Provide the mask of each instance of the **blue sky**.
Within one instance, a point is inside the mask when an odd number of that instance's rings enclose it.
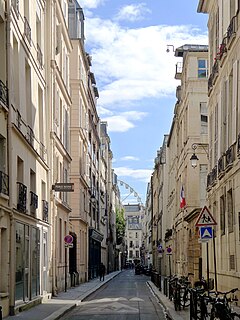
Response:
[[[207,44],[207,15],[197,13],[198,0],[148,0],[144,1],[132,0],[77,0],[84,11],[85,19],[85,50],[92,55],[92,71],[94,72],[100,96],[98,100],[98,112],[101,120],[108,122],[108,131],[111,141],[111,147],[113,154],[113,167],[119,179],[132,187],[145,204],[147,186],[154,166],[154,160],[163,141],[164,135],[169,133],[172,121],[174,106],[176,102],[176,88],[179,83],[174,79],[175,71],[175,66],[179,58],[175,57],[171,46],[170,53],[166,53],[167,45],[172,45],[176,48],[185,44]],[[129,195],[129,191],[124,185],[120,187],[122,199],[126,198],[126,202],[137,202],[136,198]]]

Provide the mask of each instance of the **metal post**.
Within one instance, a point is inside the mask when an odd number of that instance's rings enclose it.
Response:
[[[66,247],[65,248],[65,292],[67,292],[67,247]],[[65,243],[65,247],[66,245]]]
[[[207,255],[207,288],[209,292],[209,251],[208,242],[206,243]]]
[[[213,228],[213,246],[214,262],[214,266],[215,282],[215,291],[217,291],[217,275],[216,260],[216,254],[215,239],[215,231]]]
[[[171,276],[171,267],[170,254],[169,255],[169,268],[170,278]]]

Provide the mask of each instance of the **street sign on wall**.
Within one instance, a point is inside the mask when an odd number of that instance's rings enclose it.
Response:
[[[74,190],[74,183],[54,183],[56,184],[52,185],[52,190],[56,191],[57,192],[73,192]]]

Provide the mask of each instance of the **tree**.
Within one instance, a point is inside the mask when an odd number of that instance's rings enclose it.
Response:
[[[121,244],[124,237],[125,232],[126,222],[124,218],[124,209],[118,209],[117,207],[116,212],[116,240],[118,245]]]

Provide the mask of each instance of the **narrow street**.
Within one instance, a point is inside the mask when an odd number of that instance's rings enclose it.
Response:
[[[147,281],[151,278],[144,275],[135,275],[134,270],[127,270],[120,273],[120,274],[82,302],[80,306],[75,308],[74,310],[60,319],[67,320],[88,320],[92,319],[105,320],[164,320],[166,317],[163,308],[160,304],[147,285]]]

